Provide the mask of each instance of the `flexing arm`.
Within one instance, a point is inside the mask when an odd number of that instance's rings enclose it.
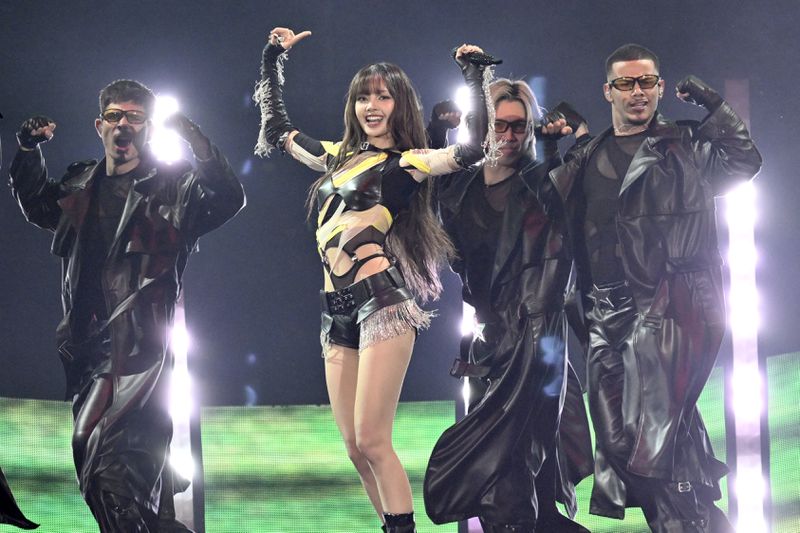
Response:
[[[195,236],[199,236],[221,225],[235,215],[245,205],[245,198],[242,186],[226,159],[202,132],[196,124],[181,113],[176,113],[166,121],[166,125],[176,131],[190,146],[195,155],[197,170],[186,172],[184,181],[180,182],[179,189],[182,199],[179,205],[185,208],[185,218],[183,225]],[[179,217],[183,211],[182,207],[174,214]]]
[[[44,229],[55,230],[61,211],[57,203],[59,196],[59,186],[48,178],[48,173],[39,144],[51,140],[56,125],[49,117],[37,116],[23,122],[17,136],[20,147],[10,167],[10,185],[14,197],[28,221]]]
[[[697,77],[689,75],[676,86],[677,97],[683,101],[701,106],[708,110],[709,114],[701,123],[695,133],[695,156],[699,165],[705,169],[704,176],[710,180],[717,194],[725,194],[732,186],[750,179],[758,173],[762,163],[762,159],[744,123],[730,105],[723,100],[719,94]]]

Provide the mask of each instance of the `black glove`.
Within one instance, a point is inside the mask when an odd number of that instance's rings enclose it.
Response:
[[[444,100],[434,105],[431,115],[431,123],[437,122],[441,122],[443,127],[450,129],[458,128],[458,123],[452,123],[452,121],[440,119],[438,116],[449,113],[460,113],[460,111],[456,104],[450,100]]]
[[[486,53],[478,52],[473,52],[464,55],[464,59],[472,63],[477,66],[488,66],[502,64],[503,60]],[[452,50],[453,58],[457,54],[458,46]]]
[[[483,73],[486,66],[484,63],[470,61],[470,54],[465,54],[461,58],[457,58],[454,50],[452,54],[454,59],[461,69],[466,84],[469,90],[470,106],[471,110],[466,117],[466,125],[469,133],[470,144],[458,144],[457,157],[461,166],[466,167],[480,160],[483,156],[483,149],[482,145],[488,130],[488,115],[486,107],[486,96],[483,90]]]
[[[48,137],[42,134],[36,135],[31,134],[33,131],[44,127],[53,122],[53,120],[45,116],[38,115],[28,119],[22,123],[20,129],[16,134],[19,146],[28,150],[33,150],[40,143],[50,141]]]
[[[176,112],[165,120],[164,125],[169,128],[174,130],[185,140],[189,143],[193,152],[198,159],[209,159],[212,154],[210,141],[201,131],[198,125],[192,121],[182,113]]]
[[[262,127],[266,142],[269,146],[283,149],[281,143],[283,135],[295,129],[291,123],[282,97],[283,81],[279,59],[286,51],[281,44],[273,44],[269,42],[262,51],[261,80],[257,94],[262,113]],[[256,152],[263,157],[270,147],[265,150]]]
[[[708,112],[713,112],[720,106],[723,101],[722,97],[713,89],[704,82],[695,76],[689,75],[676,85],[676,90],[680,93],[688,93],[687,97],[683,98],[686,102],[704,107]]]
[[[431,119],[426,130],[428,135],[428,147],[435,149],[447,147],[447,130],[458,127],[460,120],[460,113],[458,108],[455,103],[449,100],[445,100],[436,104],[433,108],[431,115]],[[459,120],[454,123],[450,120],[444,119],[440,119],[439,116],[447,113],[459,113]]]
[[[581,124],[588,124],[585,118],[572,107],[569,103],[562,101],[555,106],[552,110],[543,116],[540,123],[535,128],[536,135],[544,139],[552,139],[556,140],[565,136],[559,133],[555,134],[546,134],[542,132],[543,126],[561,119],[566,120],[566,125],[570,127],[573,133],[577,131]]]

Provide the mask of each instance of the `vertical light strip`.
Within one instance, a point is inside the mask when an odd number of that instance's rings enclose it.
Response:
[[[475,309],[465,302],[462,305],[462,312],[461,331],[462,337],[469,335],[477,335],[477,325],[475,321]],[[470,399],[470,388],[468,378],[462,378],[462,397],[464,404],[464,415],[468,414]]]
[[[471,102],[469,88],[466,86],[461,86],[456,91],[454,98],[454,102],[462,114],[462,125],[463,125],[467,115],[471,110]],[[456,142],[460,143],[469,142],[469,135],[468,128],[464,127],[458,127],[456,137]]]
[[[736,447],[736,475],[734,484],[738,511],[737,530],[742,533],[766,533],[767,529],[764,512],[765,484],[762,469],[761,431],[763,381],[759,368],[757,340],[759,317],[755,270],[757,256],[754,241],[755,211],[755,187],[749,182],[734,190],[726,196],[726,211],[729,230],[729,242],[728,261],[731,280],[729,298],[730,320],[733,350],[732,379],[731,385]]]
[[[173,328],[171,333],[170,346],[174,360],[174,364],[171,375],[170,400],[170,412],[173,424],[173,437],[170,449],[170,463],[175,471],[192,482],[186,491],[175,495],[175,509],[177,518],[190,528],[194,528],[193,492],[195,467],[191,446],[191,418],[194,407],[192,399],[191,381],[188,369],[188,354],[190,341],[186,325],[183,299],[182,294],[176,305]]]

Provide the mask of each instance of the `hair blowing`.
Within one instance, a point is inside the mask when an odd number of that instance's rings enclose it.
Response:
[[[307,201],[309,218],[314,208],[318,189],[331,174],[341,168],[346,167],[351,157],[361,152],[362,143],[367,142],[367,137],[361,127],[355,114],[355,104],[358,96],[374,91],[381,79],[394,100],[394,107],[388,122],[388,127],[395,144],[394,149],[400,151],[427,147],[426,135],[418,96],[406,74],[396,65],[381,62],[369,65],[359,70],[351,81],[347,94],[344,112],[344,131],[340,148],[327,172],[312,185]],[[396,258],[408,286],[414,294],[423,301],[434,300],[440,295],[442,288],[438,270],[454,255],[454,247],[439,223],[432,209],[432,188],[430,180],[425,180],[413,198],[410,207],[397,215],[387,237],[386,248]]]

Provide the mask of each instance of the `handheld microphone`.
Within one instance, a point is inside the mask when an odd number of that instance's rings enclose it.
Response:
[[[479,66],[488,66],[501,64],[503,60],[495,57],[488,53],[476,52],[472,52],[463,55],[463,58],[474,65]],[[458,47],[452,49],[452,56],[455,58],[458,48]]]

